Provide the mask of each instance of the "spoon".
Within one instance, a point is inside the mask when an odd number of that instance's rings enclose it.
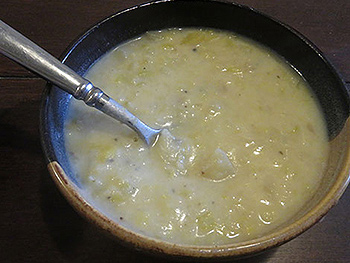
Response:
[[[67,92],[71,94],[77,99],[82,100],[88,105],[97,109],[128,126],[132,129],[145,141],[148,146],[153,146],[156,142],[161,132],[161,129],[154,129],[147,125],[106,94],[100,89],[96,87],[88,80],[82,77],[30,40],[2,21],[0,19],[0,49],[1,53],[25,67]]]

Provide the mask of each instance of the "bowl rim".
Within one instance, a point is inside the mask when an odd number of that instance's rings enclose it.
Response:
[[[344,164],[339,172],[337,178],[325,196],[310,211],[293,223],[277,231],[265,236],[247,241],[224,245],[199,246],[191,245],[180,245],[152,238],[128,229],[110,219],[99,211],[81,195],[79,188],[71,181],[55,158],[47,145],[48,141],[46,137],[45,111],[49,94],[52,87],[49,83],[43,93],[43,96],[40,114],[40,132],[42,145],[47,162],[48,170],[56,185],[64,196],[75,209],[86,218],[121,241],[126,243],[133,247],[140,248],[149,252],[159,254],[164,254],[177,257],[214,258],[238,258],[244,256],[252,255],[282,244],[298,236],[320,220],[338,201],[349,183],[350,179],[350,149],[347,150],[344,157]],[[332,64],[313,43],[295,29],[272,17],[260,11],[248,6],[231,2],[220,0],[190,0],[193,2],[212,2],[220,4],[226,4],[249,10],[257,14],[265,17],[277,23],[291,32],[299,38],[317,53],[338,78],[343,85],[345,91],[349,95],[344,82],[337,71]],[[80,36],[74,40],[60,56],[63,63],[66,61],[77,45],[102,24],[109,20],[126,12],[156,4],[170,2],[186,2],[183,0],[158,0],[144,3],[127,8],[109,16],[94,25],[87,30]],[[343,129],[350,131],[350,122],[349,117]],[[344,144],[350,145],[350,132],[348,132]]]
[[[54,161],[50,162],[47,166],[51,176],[57,186],[66,198],[77,211],[90,221],[94,223],[119,240],[124,241],[130,246],[143,249],[149,252],[165,254],[172,256],[179,257],[212,258],[228,258],[246,256],[258,253],[268,249],[282,244],[296,237],[308,229],[324,217],[329,210],[337,203],[349,183],[350,179],[349,171],[350,167],[350,151],[347,151],[344,157],[346,164],[342,167],[337,179],[324,197],[308,212],[303,216],[289,225],[268,235],[247,241],[224,245],[197,246],[195,245],[180,245],[161,240],[155,239],[133,231],[115,222],[99,211],[83,197],[78,188],[71,182],[58,162]],[[350,146],[350,133],[348,133],[346,144]],[[350,129],[350,120],[347,124],[348,131]]]

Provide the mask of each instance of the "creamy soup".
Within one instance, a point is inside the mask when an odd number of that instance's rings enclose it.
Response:
[[[198,245],[217,245],[243,241],[259,237],[272,230],[296,214],[314,194],[320,182],[328,157],[328,139],[324,120],[318,105],[304,80],[282,59],[266,48],[233,33],[204,29],[171,29],[154,32],[149,32],[140,37],[118,47],[103,57],[87,71],[86,77],[149,125],[165,128],[155,146],[149,147],[129,128],[76,100],[72,100],[66,125],[65,142],[72,166],[86,191],[87,198],[104,213],[119,223],[147,236],[175,243]]]

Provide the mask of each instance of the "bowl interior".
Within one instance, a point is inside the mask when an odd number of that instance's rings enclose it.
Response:
[[[349,114],[349,97],[344,85],[333,68],[316,47],[295,31],[268,17],[247,7],[223,2],[201,1],[160,1],[133,8],[110,17],[95,26],[82,36],[66,53],[63,59],[64,63],[80,74],[84,74],[94,62],[114,47],[147,31],[178,27],[200,27],[213,28],[232,31],[257,41],[275,51],[289,62],[308,82],[320,103],[326,119],[329,137],[332,142],[331,164],[318,194],[294,219],[299,219],[316,206],[334,184],[337,179],[338,172],[342,170],[346,161],[349,136],[348,127],[345,132],[343,128]],[[65,149],[63,131],[69,102],[72,96],[55,87],[48,86],[44,97],[41,116],[41,128],[44,151],[49,162],[56,161],[60,164],[70,180],[80,188],[79,181],[71,169]],[[291,222],[286,222],[285,228]],[[344,178],[342,185],[346,184]]]

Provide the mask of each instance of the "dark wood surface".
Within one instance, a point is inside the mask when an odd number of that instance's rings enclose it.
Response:
[[[46,82],[4,57],[0,56],[0,231],[0,262],[165,262],[165,260],[151,257],[123,247],[101,233],[93,226],[77,215],[54,186],[46,168],[41,148],[38,128],[41,96]],[[57,57],[61,54],[70,43],[85,30],[109,15],[142,2],[134,0],[115,0],[95,1],[91,0],[69,1],[62,0],[54,1],[36,0],[32,1],[8,0],[0,4],[0,19],[11,25]],[[237,0],[236,2],[251,6],[295,28],[318,46],[338,70],[349,87],[350,79],[350,1],[346,0]],[[239,262],[350,262],[350,190],[347,190],[336,207],[320,222],[302,235],[278,248],[258,256]]]

